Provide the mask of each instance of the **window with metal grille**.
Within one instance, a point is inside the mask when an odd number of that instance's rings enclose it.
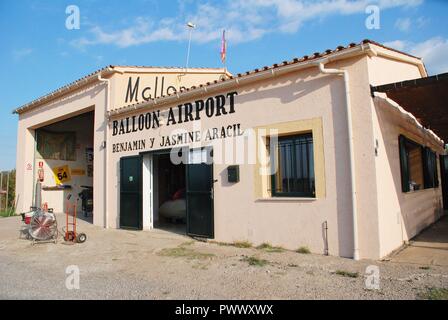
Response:
[[[273,167],[271,179],[272,196],[285,197],[315,197],[315,181],[314,168],[313,145],[313,138],[311,133],[297,135],[279,137],[274,146],[274,154],[271,154],[271,163]]]

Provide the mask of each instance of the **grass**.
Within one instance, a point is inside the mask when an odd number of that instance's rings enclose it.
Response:
[[[304,254],[309,254],[311,253],[308,247],[304,246],[300,247],[296,250],[297,253]]]
[[[167,257],[182,258],[186,258],[192,260],[197,260],[210,259],[215,256],[214,254],[198,252],[192,249],[186,248],[186,247],[181,245],[181,246],[174,248],[166,248],[161,250],[158,254],[158,255]]]
[[[419,296],[421,299],[430,300],[448,300],[448,289],[444,288],[437,288],[431,287],[433,288],[428,288],[427,291],[424,292],[419,294]]]
[[[7,211],[0,211],[0,217],[8,217],[13,216],[15,215],[14,210],[9,210]]]
[[[251,243],[247,241],[237,241],[233,243],[233,247],[234,246],[238,248],[250,248],[252,247],[252,243]]]
[[[183,247],[193,245],[195,241],[191,240],[192,241],[187,241],[180,244],[179,247]]]
[[[261,267],[265,266],[270,263],[269,262],[268,260],[258,258],[254,256],[250,256],[252,257],[245,257],[240,260],[246,262],[251,266],[254,266]]]
[[[358,278],[359,274],[358,272],[353,272],[342,270],[336,270],[335,274],[346,277],[354,278]]]
[[[263,250],[267,252],[282,252],[285,250],[281,247],[275,247],[271,245],[268,243],[264,243],[256,247],[256,249]]]

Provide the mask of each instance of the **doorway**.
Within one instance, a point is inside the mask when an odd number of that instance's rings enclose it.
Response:
[[[186,149],[186,156],[181,163],[172,163],[170,155],[171,149],[145,153],[138,156],[122,158],[120,164],[121,171],[120,194],[120,225],[125,228],[144,229],[163,229],[168,231],[192,236],[210,238],[214,238],[213,177],[212,150],[208,148],[200,148],[196,149]]]
[[[39,207],[59,213],[65,212],[68,204],[72,205],[76,204],[77,217],[93,224],[94,198],[93,200],[94,186],[94,111],[87,111],[83,113],[74,115],[68,118],[35,128],[35,156],[34,163],[31,167],[34,175],[33,192],[33,206]]]
[[[153,228],[165,230],[180,234],[186,234],[187,211],[186,202],[186,167],[185,163],[174,164],[171,160],[170,155],[170,150],[162,152],[154,153],[152,157],[153,167],[154,168],[152,177],[153,181],[153,190],[152,194],[153,202],[152,214]],[[149,193],[149,190],[144,191]]]

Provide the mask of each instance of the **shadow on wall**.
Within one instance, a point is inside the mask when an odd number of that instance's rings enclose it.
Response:
[[[349,258],[353,257],[353,251],[354,247],[353,240],[353,224],[351,198],[349,157],[348,139],[347,118],[347,112],[346,108],[338,109],[337,106],[345,106],[345,90],[343,81],[340,78],[339,81],[332,81],[329,83],[331,94],[331,109],[332,119],[331,126],[333,139],[334,153],[334,171],[336,175],[336,183],[335,188],[336,192],[337,214],[338,250],[340,256]],[[328,248],[331,255],[332,253],[332,248]]]
[[[116,187],[116,195],[117,193],[116,200],[116,212],[117,212],[115,221],[116,225],[116,228],[120,228],[120,196],[121,198],[120,187],[121,180],[120,171],[120,161],[118,160],[115,165],[115,172],[117,184]],[[106,216],[104,213],[104,225],[106,225]]]
[[[277,78],[262,80],[257,87],[251,84],[251,89],[247,90],[243,84],[241,87],[241,93],[245,93],[238,96],[238,103],[241,104],[253,100],[253,94],[256,94],[258,100],[260,101],[271,98],[278,98],[282,104],[287,104],[311,94],[316,91],[322,88],[322,78],[317,76],[320,74],[317,68],[310,68],[307,74],[301,75],[300,77],[287,75]],[[328,82],[330,80],[324,80]]]
[[[401,118],[397,111],[393,111],[392,107],[382,101],[374,104],[376,111],[383,141],[380,142],[385,145],[385,150],[379,150],[379,152],[385,152],[387,160],[388,167],[380,170],[386,170],[393,177],[393,193],[396,195],[394,204],[388,203],[391,207],[386,214],[395,216],[389,218],[396,221],[395,215],[399,213],[402,232],[401,243],[394,244],[394,248],[385,254],[387,254],[399,247],[406,241],[411,239],[443,216],[441,189],[440,183],[438,188],[425,189],[407,193],[402,192],[399,150],[399,136],[402,132],[397,128],[412,128],[413,124],[410,124]],[[417,134],[410,129],[409,131],[414,132],[411,136],[408,133],[408,138],[412,138]],[[418,134],[421,141],[415,141],[420,143],[425,139]],[[440,171],[438,175],[440,181]],[[384,190],[379,192],[389,192]]]
[[[45,106],[45,111],[51,111],[62,107],[68,104],[77,102],[84,96],[89,96],[92,100],[99,94],[105,85],[99,85],[92,88],[82,89],[75,92],[65,98],[59,102]],[[20,115],[20,119],[24,120],[40,114],[42,113],[42,109],[43,108],[39,107],[26,112]],[[74,116],[69,114],[64,114],[62,117],[52,119],[51,122],[39,124],[40,126],[44,125],[48,125],[48,124],[65,120]],[[84,106],[86,110],[93,108],[93,105]],[[77,112],[85,112],[80,110]]]

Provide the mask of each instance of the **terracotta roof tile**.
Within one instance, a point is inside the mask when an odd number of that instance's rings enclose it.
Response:
[[[393,51],[415,58],[417,58],[413,56],[395,49],[390,48],[369,39],[365,39],[359,44],[351,43],[347,46],[337,46],[334,50],[328,49],[321,53],[317,52],[310,56],[306,55],[300,58],[294,58],[290,61],[283,61],[282,66],[306,61],[319,58],[325,56],[354,47],[361,44],[373,44],[384,48]],[[19,109],[26,108],[40,101],[48,98],[51,99],[53,95],[78,83],[92,76],[100,73],[108,68],[121,67],[150,68],[161,68],[174,69],[179,67],[159,67],[137,66],[115,66],[111,65],[89,74],[84,77],[54,91],[48,95],[33,101],[15,110],[16,113]],[[229,76],[231,77],[221,79],[222,82],[232,79],[239,78],[252,74],[260,72],[259,68],[243,73],[239,73],[235,76]],[[274,65],[262,67],[263,71],[280,67],[278,63],[274,63]],[[197,86],[193,86],[179,91],[181,92],[193,90],[197,88]],[[191,69],[218,69],[216,68],[188,68]],[[146,103],[146,101],[135,104],[138,105]],[[212,85],[211,83],[207,83],[206,86]],[[219,81],[215,80],[215,84]],[[200,85],[200,87],[204,87],[204,85]],[[135,106],[132,105],[128,107]]]

